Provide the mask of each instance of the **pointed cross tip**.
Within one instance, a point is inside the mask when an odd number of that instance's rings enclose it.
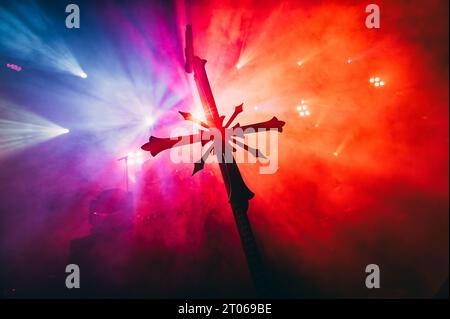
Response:
[[[233,114],[232,114],[230,118],[227,122],[224,127],[227,128],[229,127],[236,118],[243,110],[243,103],[239,104],[241,105],[235,106],[235,109]]]
[[[198,124],[203,127],[209,129],[209,125],[201,120],[192,115],[191,113],[187,112],[178,111],[184,119],[184,120],[191,121]]]
[[[141,146],[141,148],[142,150],[150,152],[150,155],[154,157],[160,152],[155,151],[152,147],[150,142],[148,143],[147,143]]]
[[[185,120],[189,120],[191,117],[192,119],[192,117],[191,113],[187,112],[179,111],[178,112]]]
[[[282,128],[286,123],[287,122],[283,121],[277,120],[279,119],[275,116],[272,118],[272,121],[277,121],[279,123],[280,127],[280,133]]]
[[[194,168],[193,172],[191,176],[195,175],[197,172],[201,171],[204,167],[204,162],[202,161],[200,162],[198,162],[194,163]]]
[[[141,148],[142,150],[150,152],[150,155],[154,157],[159,153],[155,153],[155,150],[151,147],[151,143],[149,142],[141,146]]]
[[[142,150],[146,151],[150,151],[150,143],[146,143],[142,145],[141,148]]]

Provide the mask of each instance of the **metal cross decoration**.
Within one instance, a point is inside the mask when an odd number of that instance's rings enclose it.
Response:
[[[231,128],[232,123],[243,110],[243,104],[237,106],[226,124],[223,124],[225,116],[220,116],[215,102],[205,69],[206,60],[200,58],[194,54],[192,28],[190,24],[186,26],[186,43],[185,52],[186,60],[185,69],[187,73],[194,73],[194,77],[205,114],[206,122],[196,118],[190,113],[180,112],[184,119],[199,124],[203,129],[219,131],[219,135],[204,134],[208,131],[202,130],[197,134],[167,138],[150,137],[149,142],[143,145],[142,149],[150,152],[152,156],[156,156],[159,152],[175,147],[200,142],[203,146],[213,140],[213,143],[195,164],[193,174],[203,169],[206,160],[210,153],[215,152],[231,206],[252,279],[258,296],[269,296],[267,281],[261,256],[247,215],[248,202],[255,194],[246,186],[232,153],[237,150],[229,144],[233,143],[256,156],[264,158],[263,154],[257,149],[251,147],[242,142],[238,138],[243,137],[243,134],[226,134],[226,130],[233,132],[240,128],[239,132],[257,132],[263,130],[276,130],[281,133],[285,122],[279,121],[275,116],[269,121],[242,126],[238,123]]]

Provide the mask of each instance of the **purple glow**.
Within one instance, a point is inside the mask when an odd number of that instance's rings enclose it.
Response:
[[[15,64],[6,64],[6,67],[13,70],[18,72],[22,71],[22,67]]]

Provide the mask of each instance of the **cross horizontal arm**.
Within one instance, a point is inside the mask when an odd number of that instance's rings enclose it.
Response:
[[[259,131],[257,130],[264,129],[276,129],[279,131],[277,132],[282,132],[282,129],[286,122],[278,120],[275,116],[271,120],[263,122],[252,124],[242,126],[241,127],[239,123],[233,127],[234,129],[238,128],[243,129],[244,133],[254,133],[252,132],[245,132],[245,131],[249,129],[253,129],[255,133]]]
[[[207,139],[202,139],[202,132],[197,134],[166,138],[162,138],[151,136],[148,143],[145,144],[140,148],[146,151],[149,151],[152,156],[155,156],[161,152],[165,150],[170,149],[174,147],[182,146],[199,142],[201,142],[203,146],[214,138],[211,136]]]

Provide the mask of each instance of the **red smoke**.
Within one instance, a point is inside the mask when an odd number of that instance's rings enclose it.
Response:
[[[151,62],[173,64],[180,83],[167,83],[172,90],[187,89],[181,50],[185,25],[192,22],[196,54],[208,60],[206,67],[220,112],[229,117],[237,104],[244,103],[244,111],[238,119],[241,124],[267,120],[274,116],[287,123],[279,138],[279,170],[273,175],[259,175],[258,165],[241,164],[240,168],[248,186],[257,195],[250,201],[249,216],[266,261],[269,273],[281,295],[293,297],[432,297],[448,276],[448,173],[448,101],[448,2],[444,0],[406,1],[378,1],[381,11],[381,30],[370,30],[365,27],[365,1],[211,1],[201,1],[191,5],[180,1],[174,6],[180,37],[171,41],[166,37],[151,49],[165,51],[173,60]],[[237,232],[217,165],[212,164],[192,177],[193,164],[173,164],[167,151],[145,162],[135,192],[136,228],[133,233],[134,269],[130,277],[139,282],[148,296],[252,296],[252,290]],[[22,266],[8,271],[27,273],[25,260],[35,262],[39,274],[22,280],[33,280],[45,273],[48,264],[64,267],[70,239],[88,233],[87,215],[88,203],[101,189],[103,180],[112,179],[118,187],[122,173],[117,166],[105,164],[88,178],[84,176],[86,167],[75,165],[82,155],[75,154],[67,163],[72,169],[64,177],[38,173],[32,182],[25,169],[15,179],[21,195],[48,180],[47,187],[54,193],[54,211],[49,218],[31,226],[16,216],[8,222],[18,227],[4,235],[10,263]],[[380,265],[382,290],[368,290],[365,286],[365,266],[372,263]],[[16,239],[32,230],[40,235],[38,244],[28,237],[17,253],[12,252]],[[135,3],[130,10],[145,25],[145,14],[153,9]],[[302,99],[307,102],[312,116],[300,117],[296,109]],[[165,113],[172,120],[178,110],[187,111],[196,107],[176,105]],[[375,88],[368,80],[376,75],[386,82],[384,87]],[[164,137],[169,131],[162,123],[151,133]],[[26,212],[49,210],[28,204]],[[160,35],[168,35],[165,22],[161,19]],[[64,189],[63,182],[76,186]],[[185,102],[194,103],[189,93]],[[23,207],[16,202],[10,207]],[[5,197],[5,204],[14,201]],[[64,211],[62,218],[55,211]]]

